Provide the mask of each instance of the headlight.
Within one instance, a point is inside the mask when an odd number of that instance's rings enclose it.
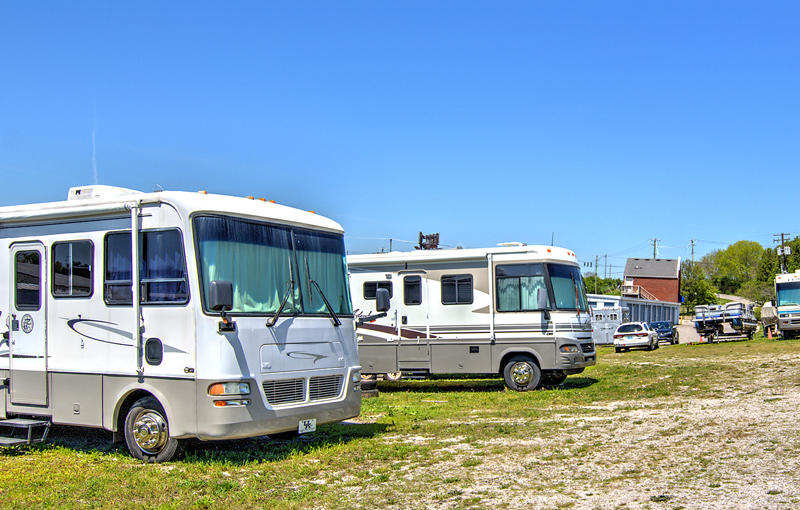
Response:
[[[250,393],[250,388],[248,383],[232,382],[226,382],[224,383],[216,383],[209,386],[208,394],[212,396],[227,395],[246,395]]]
[[[560,347],[560,351],[562,352],[569,353],[575,353],[580,351],[580,350],[577,346],[573,345],[564,345]]]

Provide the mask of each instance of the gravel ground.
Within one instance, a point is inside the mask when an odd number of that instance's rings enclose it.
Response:
[[[507,439],[494,439],[478,446],[456,440],[441,446],[443,452],[456,453],[451,460],[408,472],[408,478],[426,478],[446,471],[452,477],[472,481],[456,497],[442,501],[441,495],[433,495],[429,501],[414,503],[433,508],[479,507],[484,508],[689,508],[800,508],[800,428],[797,411],[800,406],[800,355],[789,354],[774,358],[753,356],[735,361],[753,375],[746,380],[731,381],[708,398],[678,397],[641,401],[617,401],[605,406],[586,407],[586,416],[575,416],[574,409],[565,409],[563,416],[554,418],[563,424],[555,435],[508,443]],[[434,439],[417,436],[386,438],[392,441],[425,441]],[[478,458],[477,466],[464,461]]]

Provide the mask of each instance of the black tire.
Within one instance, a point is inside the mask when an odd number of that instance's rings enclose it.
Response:
[[[505,365],[503,371],[503,375],[506,386],[510,389],[516,391],[527,391],[532,390],[538,387],[541,381],[542,376],[540,368],[530,356],[524,355],[514,355]]]
[[[542,374],[542,381],[541,383],[543,386],[554,387],[560,386],[567,379],[567,374],[562,371],[555,371]]]
[[[295,430],[288,431],[277,433],[269,434],[268,437],[273,440],[284,441],[291,441],[297,438],[300,434]]]
[[[615,347],[615,351],[616,353],[620,353],[622,350],[623,349],[619,347]]]
[[[166,462],[180,455],[183,450],[183,442],[169,436],[169,425],[167,417],[160,403],[154,397],[145,397],[136,401],[127,413],[124,425],[124,435],[127,446],[132,456],[140,460],[151,463],[157,463]]]

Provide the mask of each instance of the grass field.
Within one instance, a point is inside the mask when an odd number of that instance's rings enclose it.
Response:
[[[201,508],[232,507],[299,508],[401,507],[494,508],[502,507],[663,508],[797,507],[800,503],[800,428],[795,422],[800,382],[800,341],[757,341],[669,346],[650,352],[639,351],[617,354],[607,347],[600,350],[598,365],[568,379],[560,389],[521,393],[505,391],[501,379],[439,379],[379,384],[380,396],[364,400],[361,417],[349,423],[323,426],[314,435],[285,443],[261,439],[190,444],[184,459],[162,465],[146,465],[132,459],[122,445],[111,445],[109,433],[55,426],[48,444],[25,449],[0,451],[0,501],[3,507],[134,507]]]

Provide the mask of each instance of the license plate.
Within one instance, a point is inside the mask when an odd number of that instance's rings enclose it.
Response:
[[[308,433],[316,431],[316,419],[307,419],[303,420],[300,420],[298,424],[298,433],[301,434]]]
[[[634,340],[637,338],[634,336],[625,336],[625,339],[628,340]]]

